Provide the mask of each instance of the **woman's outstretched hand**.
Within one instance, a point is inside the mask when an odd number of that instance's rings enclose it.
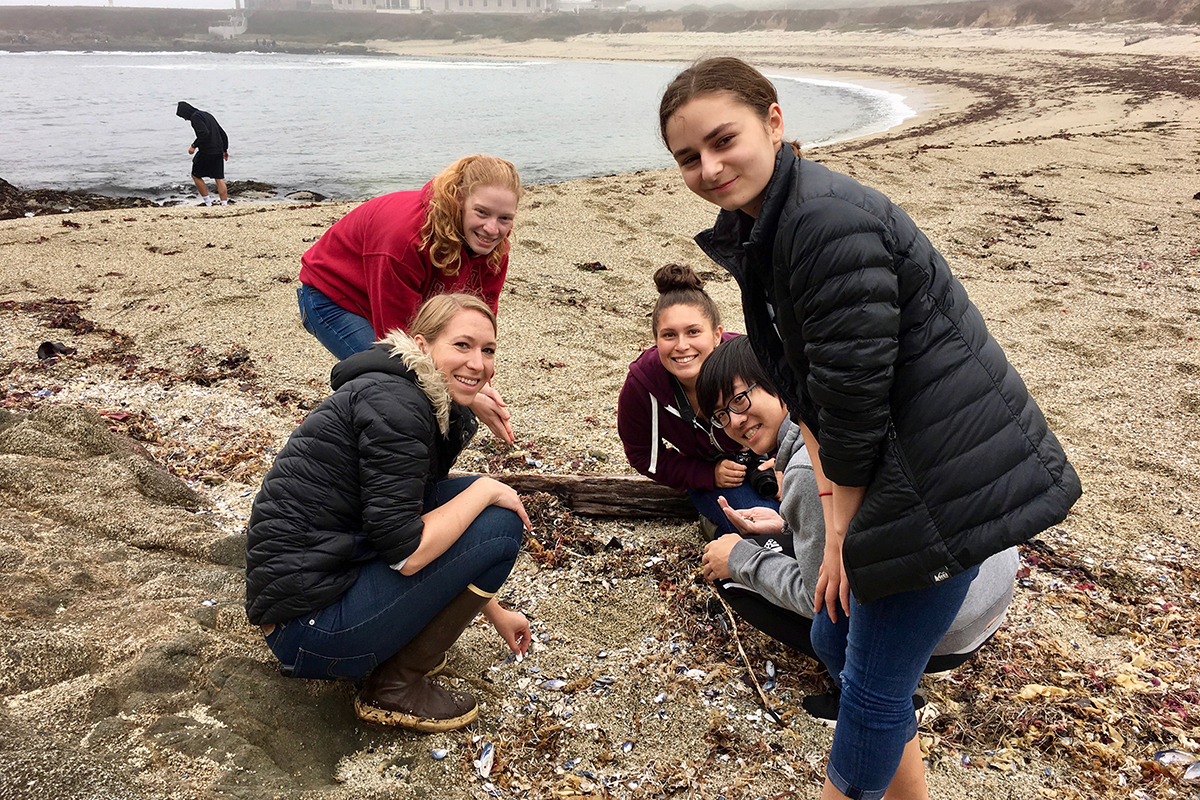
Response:
[[[493,598],[485,607],[483,612],[501,637],[507,644],[513,653],[523,656],[527,653],[531,640],[531,632],[529,623],[525,615],[519,612],[506,610]]]
[[[511,415],[505,403],[495,388],[489,384],[483,387],[477,394],[470,407],[477,417],[481,421],[498,437],[510,445],[514,445],[515,439],[510,422]]]
[[[724,512],[726,516],[739,532],[746,535],[769,534],[781,534],[784,528],[784,521],[777,511],[766,507],[755,507],[747,509],[733,509],[724,497],[719,496],[717,502]]]

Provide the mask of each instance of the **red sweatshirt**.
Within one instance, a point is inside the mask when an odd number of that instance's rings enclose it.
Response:
[[[432,266],[428,250],[420,246],[420,229],[426,218],[429,183],[422,190],[390,193],[363,203],[338,221],[302,256],[301,282],[318,290],[346,310],[368,319],[380,340],[392,329],[407,329],[424,300],[442,293],[460,292],[480,296],[495,313],[508,266],[507,251],[497,272],[490,271],[485,256],[472,256],[469,249],[457,275],[448,276]],[[507,249],[507,241],[498,245]]]

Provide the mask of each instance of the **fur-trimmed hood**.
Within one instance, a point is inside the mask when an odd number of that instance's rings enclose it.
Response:
[[[366,373],[381,372],[403,376],[413,381],[429,399],[434,409],[439,431],[443,437],[449,433],[451,408],[453,401],[445,376],[437,370],[431,357],[422,352],[418,344],[404,332],[398,329],[391,332],[368,350],[351,356],[335,366],[331,374],[331,387],[336,390],[344,384]]]

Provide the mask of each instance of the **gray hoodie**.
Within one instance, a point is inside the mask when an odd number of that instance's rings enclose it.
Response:
[[[731,549],[728,564],[732,579],[759,593],[771,602],[813,619],[815,589],[824,552],[824,518],[811,461],[804,445],[799,426],[786,419],[780,429],[776,466],[783,465],[783,490],[780,512],[792,534],[795,557],[759,546],[750,540],[741,541]],[[970,652],[979,647],[1001,624],[1012,598],[1019,557],[1015,546],[994,555],[980,565],[978,575],[972,583],[960,611],[946,635],[935,650],[934,656]]]

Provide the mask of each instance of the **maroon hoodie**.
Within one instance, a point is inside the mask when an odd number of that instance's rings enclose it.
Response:
[[[629,463],[639,472],[657,482],[679,490],[715,490],[714,460],[722,451],[735,452],[741,449],[719,429],[714,429],[711,439],[706,424],[699,422],[703,429],[695,427],[680,415],[670,374],[659,358],[656,347],[645,351],[632,363],[619,397],[617,418],[619,434]],[[724,333],[722,342],[740,334]]]

